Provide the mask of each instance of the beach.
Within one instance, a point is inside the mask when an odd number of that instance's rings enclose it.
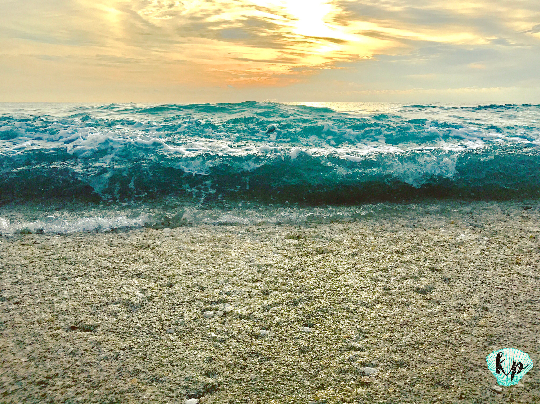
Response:
[[[430,201],[397,205],[388,204],[376,214],[325,222],[233,224],[188,224],[171,228],[154,227],[65,234],[18,234],[0,237],[0,403],[183,403],[189,399],[201,403],[473,403],[540,402],[540,202],[491,202]],[[486,366],[486,355],[506,347],[519,349],[529,354],[535,365],[516,386],[493,389],[497,382]]]

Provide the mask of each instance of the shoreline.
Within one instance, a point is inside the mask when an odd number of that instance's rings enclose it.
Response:
[[[161,229],[145,228],[105,233],[33,234],[0,237],[1,309],[0,336],[1,368],[0,402],[183,403],[186,398],[198,398],[201,403],[317,403],[364,402],[382,403],[529,402],[540,401],[539,363],[540,355],[540,205],[533,201],[530,206],[524,202],[435,203],[394,206],[385,213],[375,212],[356,219],[324,223],[220,225],[198,224]],[[491,387],[497,383],[487,368],[485,357],[495,350],[509,346],[528,353],[536,366],[516,385],[497,393]]]

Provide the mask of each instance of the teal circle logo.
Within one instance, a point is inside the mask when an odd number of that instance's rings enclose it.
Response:
[[[503,386],[509,386],[516,385],[529,370],[533,368],[533,363],[528,354],[513,348],[506,348],[492,352],[486,359],[490,372],[496,377],[498,385]]]

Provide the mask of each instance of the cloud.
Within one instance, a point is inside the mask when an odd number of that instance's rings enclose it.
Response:
[[[527,31],[534,34],[535,33],[540,33],[540,24],[536,24],[538,25],[533,26],[530,31]]]
[[[203,71],[211,71],[213,65],[219,65],[223,72],[229,71],[231,80],[236,81],[234,77],[240,69],[245,77],[251,75],[258,86],[267,76],[296,75],[316,70],[342,60],[356,60],[381,51],[389,46],[388,40],[348,32],[345,28],[332,24],[332,16],[340,11],[324,0],[313,0],[307,10],[303,1],[258,1],[248,2],[219,0],[213,1],[174,1],[158,0],[144,1],[86,2],[85,7],[101,14],[101,27],[109,32],[109,49],[121,48],[120,44],[131,47],[136,53],[138,49],[149,49],[159,53],[161,57],[175,60],[177,55],[200,64]],[[280,64],[282,60],[294,61],[295,70],[289,68],[290,63]]]
[[[328,77],[352,77],[363,86],[400,87],[410,74],[416,85],[448,86],[453,79],[468,82],[467,74],[483,81],[486,88],[498,87],[497,80],[508,80],[495,72],[497,66],[505,66],[507,76],[517,77],[517,72],[531,79],[534,70],[517,66],[516,60],[535,62],[534,54],[539,53],[540,7],[536,0],[499,0],[495,2],[484,0],[387,0],[376,2],[365,0],[135,0],[25,0],[25,8],[15,1],[4,4],[0,16],[0,82],[14,79],[14,66],[24,62],[34,67],[23,70],[32,78],[50,74],[49,81],[72,78],[74,82],[101,83],[105,87],[119,79],[129,88],[139,86],[198,88],[225,88],[229,85],[237,89],[282,87],[303,83],[324,86],[322,80]],[[389,76],[376,75],[366,82],[370,69],[383,71]]]

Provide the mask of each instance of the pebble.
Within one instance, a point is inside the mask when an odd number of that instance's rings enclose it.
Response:
[[[271,334],[269,330],[265,330],[263,329],[259,331],[259,335],[262,337],[267,337]]]
[[[370,367],[361,367],[363,368],[359,368],[359,371],[363,373],[364,375],[368,376],[375,375],[377,372],[378,374],[378,369]]]
[[[366,376],[362,376],[358,381],[362,384],[370,384],[374,382],[374,379]]]
[[[359,343],[356,342],[352,342],[348,344],[347,347],[349,350],[360,351],[365,351],[365,349],[363,345]]]
[[[209,335],[212,340],[218,342],[225,342],[227,339],[227,337],[222,335],[219,335],[214,333],[210,333]]]
[[[502,393],[503,391],[502,387],[498,385],[495,385],[491,386],[491,389],[497,393]]]
[[[306,333],[311,333],[313,331],[312,328],[308,327],[302,327],[301,330],[302,331]]]
[[[199,399],[193,398],[189,399],[186,399],[185,404],[197,404],[199,403]]]
[[[212,318],[214,315],[214,311],[205,311],[203,314],[204,317],[207,318]]]

